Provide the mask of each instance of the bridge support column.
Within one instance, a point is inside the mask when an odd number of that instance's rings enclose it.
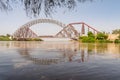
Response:
[[[83,22],[82,24],[81,35],[84,35],[85,33],[85,27]]]
[[[88,28],[88,33],[89,31],[89,26]]]

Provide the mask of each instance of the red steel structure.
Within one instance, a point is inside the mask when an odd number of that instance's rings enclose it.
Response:
[[[60,31],[54,36],[52,37],[67,38],[75,38],[80,36],[86,33],[84,32],[86,31],[85,28],[88,28],[88,31],[93,30],[94,35],[95,34],[100,32],[99,31],[87,24],[83,22],[71,23],[67,25],[66,25],[61,22],[55,20],[49,19],[36,19],[38,20],[34,20],[27,23],[23,25],[17,30],[14,32],[13,37],[14,38],[19,39],[24,38],[22,39],[31,38],[39,38],[39,36],[34,32],[30,29],[30,27],[36,24],[43,23],[50,23],[55,24],[61,27],[62,28],[64,28]],[[81,28],[80,33],[75,29],[75,25],[81,25]]]
[[[83,22],[77,22],[75,23],[71,23],[68,25],[82,25],[81,34],[85,34],[85,27],[89,28],[88,29],[88,32],[91,30],[89,29],[93,30],[94,34],[97,33],[99,33],[99,31],[87,24]]]

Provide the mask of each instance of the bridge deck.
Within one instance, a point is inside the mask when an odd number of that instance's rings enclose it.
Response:
[[[39,38],[42,39],[44,41],[69,41],[73,39],[68,38]]]

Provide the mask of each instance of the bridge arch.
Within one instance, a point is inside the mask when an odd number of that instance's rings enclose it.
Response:
[[[19,39],[20,38],[36,38],[39,36],[37,34],[30,29],[30,27],[36,24],[43,23],[50,23],[55,24],[63,28],[67,26],[66,25],[59,21],[50,19],[36,19],[38,20],[34,20],[27,23],[23,25],[13,33],[13,38]]]
[[[21,26],[22,27],[31,27],[33,25],[41,23],[52,23],[57,25],[61,27],[65,27],[66,25],[59,21],[51,19],[36,19],[38,20],[34,20],[27,23]]]

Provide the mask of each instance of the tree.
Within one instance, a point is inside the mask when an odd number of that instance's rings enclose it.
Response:
[[[120,41],[120,29],[116,29],[112,31],[112,34],[119,34],[118,38]]]
[[[109,36],[104,33],[98,33],[96,39],[99,40],[107,40],[108,37]]]
[[[90,33],[89,31],[87,35],[89,36],[83,36],[79,38],[82,39],[82,42],[92,43],[95,42],[95,36],[90,30]]]
[[[119,33],[118,39],[120,40],[120,35]]]
[[[91,31],[89,32],[88,33],[88,37],[95,38],[95,36]]]
[[[112,34],[120,34],[120,29],[116,29],[112,31]]]
[[[6,34],[7,38],[8,37],[12,36],[10,34]]]
[[[25,9],[27,15],[34,16],[38,16],[41,12],[42,8],[44,10],[44,14],[47,16],[50,16],[51,14],[51,13],[55,12],[56,8],[61,8],[74,9],[77,3],[79,2],[84,3],[82,2],[90,1],[91,2],[95,0],[0,0],[0,9],[2,10],[6,10],[7,11],[12,9],[12,5],[18,3],[17,5],[20,3],[22,3]]]

